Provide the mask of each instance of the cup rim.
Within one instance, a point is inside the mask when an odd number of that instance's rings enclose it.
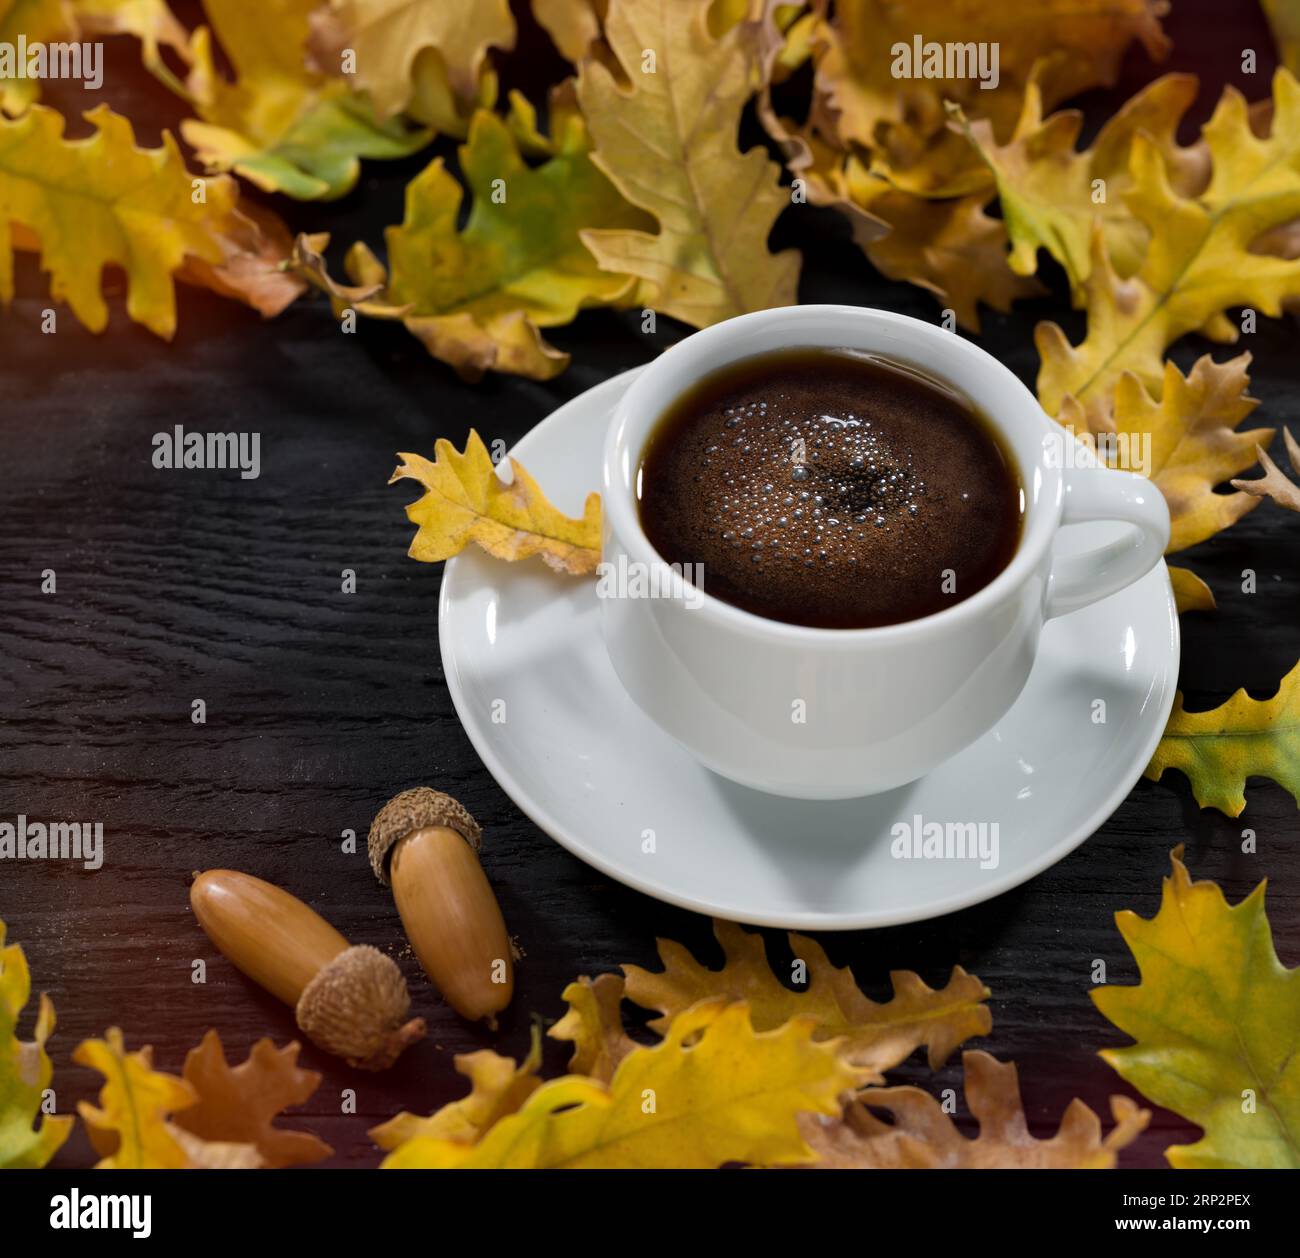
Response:
[[[878,330],[901,330],[950,356],[960,355],[994,384],[1008,389],[1006,405],[988,416],[1016,459],[1024,505],[1020,540],[1012,559],[992,581],[960,603],[915,619],[882,626],[847,628],[801,625],[765,617],[720,599],[705,588],[692,586],[701,599],[697,614],[709,613],[746,634],[819,647],[881,643],[940,633],[974,619],[1018,588],[1036,570],[1059,525],[1064,479],[1061,470],[1038,454],[1032,461],[1002,419],[1007,408],[1019,411],[1026,422],[1049,434],[1051,423],[1028,388],[1000,361],[971,341],[918,318],[876,308],[823,303],[772,308],[737,316],[688,335],[642,369],[616,406],[606,434],[602,464],[604,519],[631,560],[668,565],[642,529],[633,480],[620,475],[620,466],[632,454],[639,462],[650,427],[661,417],[667,404],[647,402],[683,359],[764,325],[819,315],[870,323]],[[707,370],[691,377],[692,381],[769,350],[736,353],[722,352]],[[635,451],[628,451],[629,424],[649,408],[655,412]],[[944,370],[916,360],[911,364],[966,394],[970,391],[950,382]],[[907,357],[890,349],[851,346],[907,363]],[[843,349],[846,342],[808,340],[807,348]],[[794,340],[788,348],[804,347]]]

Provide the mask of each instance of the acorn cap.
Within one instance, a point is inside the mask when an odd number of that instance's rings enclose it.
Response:
[[[427,827],[445,827],[458,831],[476,853],[481,845],[481,828],[464,806],[450,796],[427,787],[417,787],[396,795],[377,814],[370,828],[368,839],[369,859],[376,876],[382,884],[387,885],[388,855],[394,845],[412,832]]]
[[[318,1047],[347,1061],[354,1068],[379,1071],[393,1065],[404,1049],[425,1036],[425,1020],[418,1018],[402,1023],[411,1003],[404,977],[392,959],[371,946],[353,946],[340,953],[317,973],[300,995],[295,1012],[298,1026]]]

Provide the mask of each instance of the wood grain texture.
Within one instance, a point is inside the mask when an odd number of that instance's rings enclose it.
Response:
[[[352,939],[393,953],[406,972],[431,1036],[385,1075],[361,1075],[308,1047],[302,1058],[326,1078],[300,1119],[336,1146],[335,1166],[378,1163],[366,1129],[402,1109],[425,1112],[463,1093],[450,1056],[485,1045],[522,1055],[533,1015],[556,1019],[566,982],[629,962],[653,964],[655,935],[676,938],[717,959],[707,921],[628,891],[570,857],[526,820],[481,765],[455,718],[440,667],[435,613],[440,570],[408,561],[407,489],[384,486],[398,450],[430,450],[434,436],[518,439],[560,403],[614,373],[649,359],[685,332],[662,318],[658,336],[642,336],[636,314],[588,313],[554,336],[576,364],[550,385],[494,377],[469,388],[397,328],[370,325],[344,337],[319,301],[304,302],[273,323],[202,293],[182,292],[178,339],[168,346],[126,323],[118,306],[110,333],[95,339],[61,312],[56,336],[39,333],[45,285],[29,257],[19,265],[19,300],[0,324],[0,590],[0,818],[101,819],[108,853],[100,872],[12,861],[0,866],[0,912],[60,1014],[53,1050],[60,1111],[93,1094],[96,1077],[69,1061],[75,1044],[116,1024],[172,1071],[211,1025],[240,1056],[259,1036],[292,1037],[292,1016],[213,953],[187,908],[191,870],[239,867],[292,889]],[[891,969],[914,969],[936,984],[959,962],[993,988],[994,1031],[980,1046],[1018,1062],[1033,1130],[1045,1135],[1075,1094],[1105,1114],[1109,1094],[1127,1091],[1095,1051],[1122,1042],[1087,999],[1094,960],[1105,960],[1112,982],[1133,982],[1134,970],[1111,919],[1117,908],[1153,913],[1172,845],[1185,841],[1192,874],[1217,879],[1234,902],[1268,875],[1270,914],[1283,960],[1300,961],[1300,821],[1294,801],[1273,784],[1252,782],[1243,819],[1198,812],[1181,777],[1141,784],[1093,839],[1030,885],[947,919],[821,940],[879,998]],[[341,854],[341,831],[364,834],[374,810],[394,792],[424,782],[456,794],[485,825],[484,864],[527,958],[518,967],[516,1000],[497,1036],[463,1023],[436,999],[404,946],[389,894],[372,879],[363,853]],[[1266,505],[1186,559],[1215,588],[1219,612],[1184,618],[1183,686],[1192,707],[1218,703],[1239,685],[1266,696],[1300,655],[1300,520]],[[800,299],[877,305],[931,319],[936,307],[924,293],[876,276],[833,216],[807,207],[781,221],[775,245],[800,244],[808,256]],[[263,476],[154,470],[150,437],[173,426],[261,432]],[[283,207],[294,223],[377,242],[418,162],[367,166],[359,192],[332,207]],[[1212,5],[1179,0],[1169,27],[1178,49],[1168,68],[1199,68],[1213,84],[1236,74],[1239,44],[1268,47],[1254,15],[1231,41],[1209,19]],[[1294,319],[1249,336],[1259,423],[1300,422]],[[1029,383],[1037,367],[1030,334],[1042,316],[1080,332],[1058,274],[1053,297],[986,320],[980,342]],[[1195,1129],[1162,1112],[1124,1161],[1158,1167],[1165,1145],[1194,1137]],[[1094,128],[1152,69],[1136,52],[1118,89],[1085,101]],[[955,1062],[935,1078],[915,1059],[898,1071],[899,1081],[961,1089]],[[88,1165],[92,1153],[80,1131],[59,1156],[60,1166]],[[1174,356],[1184,369],[1209,345],[1188,340]],[[1245,826],[1258,833],[1258,856],[1239,851]],[[39,593],[44,568],[57,570],[57,595]],[[1241,594],[1242,569],[1258,571],[1258,593]],[[208,960],[207,985],[190,982],[194,959]],[[341,569],[356,570],[357,593],[340,592]],[[563,1045],[547,1045],[548,1069],[563,1068]],[[207,724],[190,723],[193,699],[206,700]],[[358,1113],[341,1113],[343,1090],[355,1089]],[[775,958],[788,956],[780,933],[767,932]]]

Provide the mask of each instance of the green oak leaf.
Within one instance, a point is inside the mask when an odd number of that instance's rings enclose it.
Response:
[[[1136,1042],[1128,1047],[1103,1050],[1101,1056],[1148,1099],[1203,1127],[1205,1136],[1195,1144],[1167,1148],[1165,1157],[1176,1168],[1300,1168],[1300,969],[1284,969],[1276,954],[1264,905],[1263,882],[1240,904],[1230,907],[1217,883],[1190,880],[1179,846],[1173,853],[1173,875],[1164,880],[1160,911],[1148,921],[1127,910],[1116,914],[1116,922],[1139,967],[1141,980],[1137,986],[1100,986],[1091,995],[1100,1012]]]

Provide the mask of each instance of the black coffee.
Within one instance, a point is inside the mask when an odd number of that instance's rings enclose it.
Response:
[[[644,453],[639,484],[641,525],[657,551],[667,562],[700,564],[706,592],[763,617],[802,625],[837,628],[871,627],[914,620],[954,605],[986,586],[1009,562],[1018,544],[1022,511],[1021,489],[1012,460],[991,427],[967,400],[910,368],[847,350],[799,349],[739,362],[697,384],[663,416]]]

